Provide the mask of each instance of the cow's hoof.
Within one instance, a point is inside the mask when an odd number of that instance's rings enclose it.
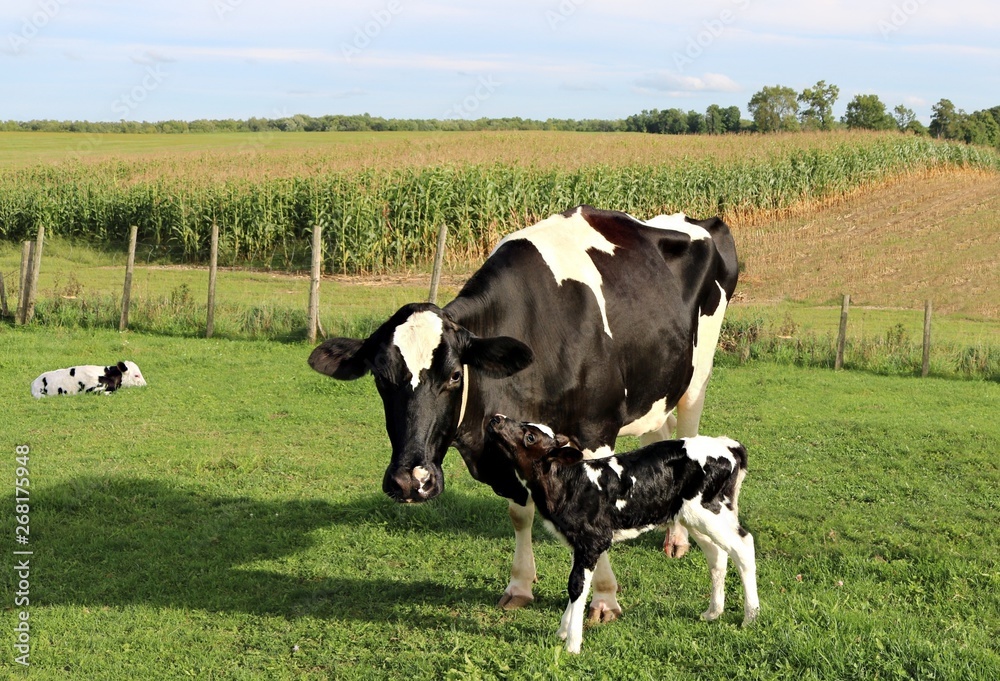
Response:
[[[663,550],[666,556],[670,558],[681,558],[690,550],[690,544],[685,541],[680,541],[675,537],[668,535],[665,539],[663,547]]]
[[[745,627],[752,625],[756,620],[759,613],[759,607],[754,609],[750,609],[746,611],[742,626]]]
[[[534,599],[532,595],[519,594],[517,593],[505,592],[498,603],[499,608],[509,611],[519,609],[533,602]]]
[[[622,609],[615,601],[610,604],[603,600],[592,602],[590,608],[588,616],[588,621],[592,624],[596,624],[607,623],[615,620],[622,615]]]

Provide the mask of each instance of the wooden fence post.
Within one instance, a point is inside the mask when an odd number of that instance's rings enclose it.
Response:
[[[849,294],[845,294],[843,299],[840,322],[835,363],[835,370],[840,370],[843,366],[847,327],[850,298]]]
[[[926,299],[925,304],[923,338],[923,346],[922,369],[921,376],[926,378],[929,374],[930,362],[931,326],[932,306],[931,299]]]
[[[130,230],[129,247],[126,268],[125,280],[123,289],[122,306],[119,328],[120,332],[126,331],[128,325],[131,291],[133,276],[135,253],[137,241],[137,225],[131,225]]]
[[[211,236],[209,279],[207,311],[206,338],[211,338],[214,332],[214,321],[217,269],[219,231],[217,223],[213,221]]]
[[[437,245],[428,300],[431,304],[437,304],[438,291],[446,244],[447,232],[447,225],[442,223],[438,235]]]
[[[24,324],[25,303],[31,267],[34,242],[28,241],[23,241],[22,246],[21,261],[19,278],[18,301],[16,313],[16,324]]]
[[[28,288],[25,312],[25,323],[29,323],[33,319],[35,306],[44,239],[44,225],[40,225],[32,256],[31,276],[29,278],[29,284]]]
[[[6,290],[2,271],[0,273],[0,317],[6,318],[9,314]]]
[[[310,344],[315,344],[317,335],[319,302],[319,293],[322,257],[322,224],[318,222],[313,226],[312,241],[311,279],[309,301],[309,317],[307,337]]]

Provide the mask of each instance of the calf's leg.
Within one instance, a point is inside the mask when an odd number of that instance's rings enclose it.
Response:
[[[578,548],[574,550],[573,562],[568,582],[569,601],[563,616],[557,633],[560,638],[566,640],[566,648],[569,653],[578,654],[581,648],[582,640],[584,609],[597,562],[592,553]]]
[[[498,605],[505,610],[519,609],[533,601],[532,586],[536,578],[536,570],[532,547],[532,526],[535,510],[534,502],[529,498],[525,506],[521,506],[512,501],[509,502],[509,514],[515,530],[515,548],[510,581]]]
[[[711,584],[711,591],[710,602],[708,610],[701,614],[701,618],[706,621],[713,621],[720,617],[724,609],[725,594],[724,589],[725,578],[728,562],[728,553],[714,542],[705,534],[696,530],[692,529],[691,534],[704,553],[709,568]]]

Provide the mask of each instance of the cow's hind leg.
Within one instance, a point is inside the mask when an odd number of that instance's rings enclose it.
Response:
[[[687,529],[679,522],[674,521],[667,529],[663,547],[664,553],[670,558],[679,558],[685,555],[690,548],[690,544]],[[664,425],[659,429],[645,434],[640,437],[640,442],[642,446],[669,439],[670,439],[676,426],[679,431],[678,420],[671,410]],[[694,428],[697,429],[697,423]]]
[[[594,572],[593,581],[594,595],[590,605],[588,620],[593,623],[605,623],[615,620],[622,614],[622,610],[617,600],[618,584],[612,569],[608,555],[606,551],[598,559]]]
[[[519,609],[533,601],[532,586],[536,578],[536,570],[532,547],[532,526],[535,510],[534,502],[529,498],[525,506],[521,506],[512,501],[509,502],[509,514],[515,530],[515,548],[510,581],[498,605],[505,610]]]

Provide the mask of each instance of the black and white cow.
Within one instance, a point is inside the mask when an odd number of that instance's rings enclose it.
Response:
[[[727,438],[698,437],[652,443],[633,452],[584,462],[583,452],[570,446],[570,440],[543,425],[518,422],[496,414],[487,425],[487,436],[505,454],[528,489],[548,528],[573,549],[573,563],[568,582],[569,601],[558,631],[570,653],[579,653],[582,641],[583,611],[597,562],[611,544],[669,524],[679,523],[689,530],[707,557],[712,587],[709,609],[701,615],[707,622],[718,618],[724,610],[724,583],[728,559],[731,555],[744,587],[744,626],[754,620],[759,612],[754,539],[738,522],[738,500],[747,465],[746,449],[739,443]]]
[[[730,230],[719,218],[697,221],[680,214],[640,221],[624,213],[580,206],[505,237],[449,305],[411,304],[403,307],[367,339],[334,338],[321,343],[308,359],[315,370],[338,379],[356,379],[371,372],[383,402],[392,455],[383,480],[383,491],[396,501],[419,502],[438,496],[445,485],[440,465],[450,444],[459,450],[472,476],[508,499],[516,537],[511,579],[499,605],[509,609],[530,603],[536,572],[531,546],[533,502],[504,455],[485,447],[484,420],[496,413],[515,414],[528,421],[545,423],[573,438],[589,456],[609,456],[619,435],[639,435],[652,442],[670,437],[674,407],[679,436],[696,435],[723,315],[737,283],[737,256]],[[621,613],[616,598],[617,584],[605,555],[596,568],[591,616],[607,621]],[[664,550],[678,554],[688,545],[685,532],[670,532]]]
[[[84,365],[44,372],[31,383],[31,392],[35,399],[51,395],[58,395],[99,392],[109,394],[123,387],[143,387],[147,384],[137,365],[129,360],[110,366]]]

